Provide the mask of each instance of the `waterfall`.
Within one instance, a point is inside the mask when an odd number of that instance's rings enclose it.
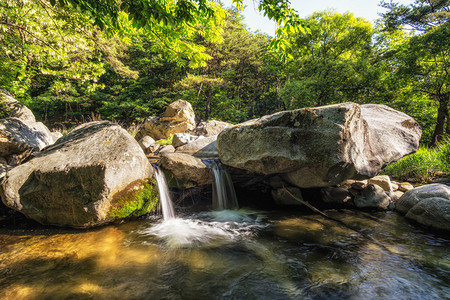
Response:
[[[233,184],[231,177],[227,171],[222,167],[219,161],[214,160],[206,161],[206,165],[211,167],[214,175],[213,190],[213,209],[217,210],[230,209],[234,209],[238,208],[238,204]]]
[[[163,172],[159,167],[155,166],[156,172],[155,178],[156,178],[159,193],[160,199],[160,203],[164,220],[175,218],[175,214],[171,198],[169,192],[167,183]]]

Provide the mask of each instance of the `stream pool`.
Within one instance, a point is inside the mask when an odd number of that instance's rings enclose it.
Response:
[[[90,230],[79,230],[37,226],[27,229],[0,229],[0,299],[304,299],[450,299],[450,239],[441,233],[428,232],[395,213],[370,213],[347,210],[328,210],[327,214],[348,224],[353,229],[319,215],[293,211],[263,212],[246,210],[193,213],[165,221],[155,216],[125,223],[106,226]]]

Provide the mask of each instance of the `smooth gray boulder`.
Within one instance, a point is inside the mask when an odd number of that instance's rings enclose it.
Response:
[[[194,134],[198,136],[203,136],[207,137],[215,135],[217,135],[221,132],[226,128],[233,126],[231,123],[215,120],[209,120],[211,121],[206,121],[200,122],[194,130]]]
[[[127,216],[138,209],[142,209],[145,201],[141,199],[141,203],[134,203],[136,196],[144,187],[153,170],[138,143],[121,126],[108,122],[92,122],[80,126],[38,154],[31,160],[8,171],[2,181],[0,187],[0,195],[4,204],[43,224],[50,224],[62,226],[81,227],[93,226]]]
[[[283,174],[283,179],[295,186],[303,188],[328,186],[337,184],[349,178],[372,178],[386,165],[417,150],[421,134],[420,126],[410,117],[383,105],[360,105],[353,103],[338,104],[314,108],[308,108],[281,112],[245,122],[223,130],[218,136],[217,143],[219,157],[223,164],[263,174]],[[375,115],[382,113],[381,120]],[[384,132],[377,132],[381,127]]]
[[[0,89],[0,110],[2,110],[0,113],[0,118],[11,117],[17,118],[24,122],[34,123],[36,120],[34,115],[31,110],[11,96],[9,93],[2,89]]]
[[[450,187],[443,184],[430,184],[415,188],[404,193],[396,203],[396,210],[403,214],[408,218],[424,225],[432,227],[437,229],[450,230]]]
[[[49,145],[53,144],[53,138],[51,133],[45,125],[39,122],[29,123],[16,118],[8,117],[9,118],[0,119],[0,156],[8,156],[8,155],[21,153],[27,150],[38,151]]]

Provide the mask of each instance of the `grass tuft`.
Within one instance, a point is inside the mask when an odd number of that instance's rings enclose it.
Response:
[[[450,139],[447,139],[440,144],[440,146],[432,148],[425,146],[421,146],[416,153],[405,157],[387,166],[383,171],[383,173],[397,179],[404,180],[408,180],[415,179],[416,182],[427,183],[438,177],[445,177],[450,175]]]

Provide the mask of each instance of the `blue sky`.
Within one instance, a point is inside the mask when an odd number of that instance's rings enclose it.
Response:
[[[355,17],[361,17],[369,21],[373,21],[379,17],[377,13],[385,11],[379,6],[380,0],[300,0],[291,0],[291,6],[299,13],[300,17],[305,17],[316,11],[321,11],[332,8],[341,13],[349,11],[354,14]],[[243,0],[246,7],[244,12],[245,22],[252,32],[258,30],[273,36],[276,28],[275,24],[266,18],[258,11],[256,1],[250,0]],[[393,2],[404,4],[409,4],[415,2],[412,0],[397,0]],[[227,7],[231,6],[232,0],[222,0],[226,8]]]

